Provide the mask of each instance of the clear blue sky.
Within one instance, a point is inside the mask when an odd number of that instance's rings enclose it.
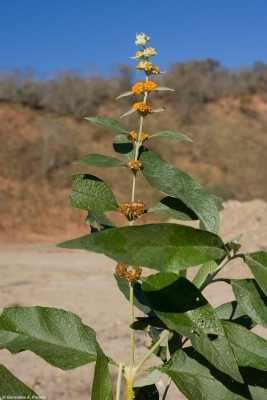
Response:
[[[222,66],[237,68],[243,66],[252,66],[254,61],[262,61],[267,64],[267,0],[152,0],[148,1],[106,0],[0,0],[0,69],[7,67],[22,68],[28,66],[35,68],[39,74],[48,74],[57,69],[71,69],[85,72],[88,65],[92,65],[102,74],[110,73],[111,66],[117,63],[129,63],[134,66],[136,62],[128,58],[138,49],[134,43],[136,33],[144,32],[151,37],[150,45],[156,48],[158,55],[153,61],[164,70],[170,63],[196,59],[213,58],[221,62]]]

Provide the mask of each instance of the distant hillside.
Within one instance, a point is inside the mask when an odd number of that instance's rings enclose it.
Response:
[[[113,134],[101,129],[74,115],[70,116],[50,111],[44,107],[34,107],[19,101],[3,99],[0,103],[0,165],[1,169],[0,216],[1,237],[8,241],[16,240],[23,241],[46,240],[52,236],[70,237],[76,234],[88,232],[87,227],[83,225],[83,219],[86,213],[69,207],[68,196],[72,186],[71,182],[67,179],[68,175],[86,171],[98,176],[109,184],[120,202],[129,200],[131,189],[131,174],[126,168],[115,168],[111,170],[83,167],[71,164],[86,154],[93,153],[115,155],[112,148]],[[267,110],[266,93],[262,87],[257,91],[212,96],[196,100],[196,93],[191,92],[192,102],[189,89],[183,91],[177,87],[176,92],[163,96],[157,93],[153,98],[152,105],[167,106],[165,111],[146,118],[144,130],[149,134],[168,129],[186,134],[195,142],[174,142],[157,139],[146,142],[148,147],[200,182],[206,190],[227,199],[245,201],[257,198],[267,200],[267,159],[266,155],[267,141]],[[87,116],[106,116],[118,119],[136,99],[132,96],[115,101],[110,99],[120,94],[119,89],[126,83],[117,79],[116,89],[96,104]],[[162,196],[151,189],[139,174],[136,197],[150,206]],[[120,121],[131,130],[138,130],[138,117],[134,114]],[[120,224],[124,224],[123,218],[116,213],[110,213],[110,217]],[[183,71],[176,68],[173,73],[182,75]],[[205,81],[203,74],[201,86],[198,80],[198,91]],[[174,81],[168,83],[166,74],[166,83],[169,87]],[[156,217],[149,216],[150,220],[156,221]]]

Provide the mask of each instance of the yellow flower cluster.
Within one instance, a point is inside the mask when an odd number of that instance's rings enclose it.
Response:
[[[139,279],[142,273],[142,268],[138,267],[129,267],[129,265],[121,262],[119,263],[118,263],[115,269],[115,275],[120,278],[126,277],[124,278],[129,282],[133,282]],[[131,269],[127,271],[128,268],[130,268]]]
[[[141,82],[137,82],[132,88],[132,92],[136,95],[143,93],[143,84],[145,83]]]
[[[138,134],[133,131],[131,131],[127,137],[128,140],[136,140],[138,136]],[[140,142],[143,142],[148,139],[149,135],[144,132],[141,133],[139,138]]]
[[[148,82],[137,82],[132,88],[132,92],[136,95],[143,93],[142,94],[146,91],[149,92],[153,91],[157,88],[158,84],[155,84],[157,83],[150,81],[146,81]]]
[[[141,169],[142,167],[142,162],[138,160],[134,161],[135,160],[130,160],[127,164],[128,168],[136,171]]]
[[[143,102],[137,102],[132,106],[132,110],[137,110],[140,115],[145,116],[148,114],[152,114],[153,112],[153,108],[145,103]]]
[[[148,81],[144,83],[143,86],[144,90],[150,92],[154,91],[158,86],[158,84],[152,81]]]
[[[138,70],[144,70],[148,76],[149,75],[153,74],[158,75],[160,73],[159,68],[152,64],[151,62],[146,61],[144,62],[139,62],[139,63],[136,68]]]
[[[138,201],[134,201],[130,203],[127,203],[127,202],[119,204],[119,206],[118,210],[121,214],[126,216],[129,221],[134,220],[141,217],[143,214],[146,208],[146,205],[142,202],[139,199]]]

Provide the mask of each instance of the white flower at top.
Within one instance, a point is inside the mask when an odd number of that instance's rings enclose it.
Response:
[[[150,41],[150,37],[147,36],[143,33],[139,34],[136,34],[136,39],[135,44],[138,46],[145,46],[148,41]]]

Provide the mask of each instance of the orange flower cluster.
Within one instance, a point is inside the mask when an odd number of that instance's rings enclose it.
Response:
[[[118,263],[115,269],[115,275],[120,278],[126,277],[124,278],[129,282],[134,282],[139,279],[142,273],[142,268],[138,267],[131,267],[131,269],[130,270],[126,270],[130,267],[126,264],[121,262],[119,263]]]
[[[145,83],[141,82],[137,82],[132,88],[132,92],[136,95],[143,93],[143,84]]]
[[[143,86],[144,90],[150,92],[154,91],[158,86],[158,84],[152,81],[148,81],[144,83]]]
[[[127,164],[128,168],[134,170],[140,170],[142,166],[142,162],[138,160],[134,161],[135,160],[130,160]]]
[[[146,208],[146,205],[142,202],[139,200],[137,201],[135,201],[128,203],[127,202],[119,204],[119,206],[118,210],[121,214],[126,216],[129,221],[131,221],[141,217],[143,214]]]
[[[153,108],[145,103],[143,102],[137,102],[132,106],[132,110],[137,110],[140,115],[145,116],[148,114],[152,114],[153,112]]]
[[[149,81],[145,82],[138,82],[132,87],[132,91],[135,95],[142,94],[140,93],[144,94],[145,91],[150,92],[154,91],[157,88],[158,84],[152,81]]]
[[[132,131],[130,131],[128,137],[127,135],[128,140],[136,140],[138,136],[138,134],[136,132]]]
[[[128,137],[127,135],[128,140],[136,140],[138,136],[138,134],[133,131],[130,131]],[[140,142],[143,142],[149,138],[149,135],[144,132],[143,131],[140,135]]]
[[[139,63],[136,68],[138,70],[144,70],[148,76],[149,75],[153,74],[158,75],[160,73],[159,68],[153,65],[151,62],[146,61],[144,62],[139,62]]]

